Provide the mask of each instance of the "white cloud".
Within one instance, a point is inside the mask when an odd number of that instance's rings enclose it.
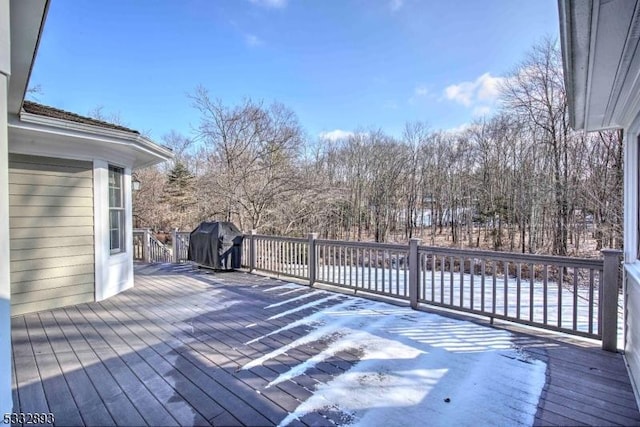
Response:
[[[321,139],[325,139],[333,142],[351,137],[355,135],[355,132],[347,131],[339,129],[335,129],[335,130],[323,132],[320,133],[319,136]]]
[[[424,85],[420,84],[414,88],[412,95],[408,100],[409,104],[415,104],[422,99],[435,99],[434,94]]]
[[[429,91],[425,86],[421,85],[414,89],[414,95],[417,96],[427,96],[429,93]]]
[[[403,6],[404,0],[390,0],[389,2],[389,6],[391,9],[394,12],[398,10]]]
[[[251,47],[256,47],[264,45],[264,41],[255,35],[251,34],[245,34],[245,41],[247,45]]]
[[[473,115],[480,116],[489,114],[495,106],[498,100],[500,93],[500,88],[505,79],[505,77],[493,76],[489,73],[484,73],[473,81],[466,81],[448,86],[444,90],[444,97],[449,100],[456,102],[466,107],[473,108]]]
[[[500,95],[501,86],[504,82],[506,78],[497,76],[496,77],[492,76],[488,73],[484,73],[479,79],[480,84],[477,93],[478,99],[483,100],[488,100],[493,101],[497,99]]]
[[[446,87],[444,94],[447,99],[455,101],[466,106],[471,106],[471,98],[473,90],[473,84],[469,82],[464,82],[459,84]]]
[[[250,0],[251,3],[264,7],[271,8],[282,8],[286,7],[287,3],[287,0]]]

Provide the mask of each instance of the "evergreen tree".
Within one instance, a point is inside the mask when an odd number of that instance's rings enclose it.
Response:
[[[172,223],[181,229],[187,229],[193,227],[196,220],[194,216],[195,210],[193,208],[197,201],[195,194],[195,178],[183,162],[177,161],[172,169],[168,172],[167,177],[166,192],[164,198],[165,203],[169,204],[169,209],[173,217]]]

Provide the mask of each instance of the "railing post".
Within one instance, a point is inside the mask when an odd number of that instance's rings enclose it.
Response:
[[[409,293],[410,305],[412,309],[417,309],[419,296],[419,256],[418,247],[420,242],[420,238],[410,238],[409,243],[409,257],[408,261],[409,267]]]
[[[600,305],[602,324],[602,346],[603,350],[615,352],[617,349],[617,339],[618,329],[617,325],[618,313],[618,299],[620,280],[619,270],[621,250],[606,249],[601,251],[604,257],[604,262],[603,281],[600,285],[602,289]]]
[[[257,248],[256,241],[255,237],[257,233],[257,229],[250,229],[250,235],[249,266],[249,270],[252,274],[255,270],[256,263],[257,257]]]
[[[178,240],[178,228],[174,228],[172,231],[172,254],[173,262],[175,263],[179,263],[180,261],[180,257],[179,253],[180,247],[179,248],[180,243]]]
[[[143,231],[142,250],[142,254],[143,262],[148,263],[150,262],[150,229],[146,228]]]
[[[316,278],[316,266],[317,265],[316,258],[316,247],[315,242],[318,237],[318,233],[308,233],[308,265],[309,285],[312,286],[315,284]]]

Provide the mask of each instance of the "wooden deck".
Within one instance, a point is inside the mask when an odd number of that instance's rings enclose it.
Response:
[[[298,326],[246,346],[247,341],[276,330],[302,314],[268,320],[264,307],[290,298],[262,290],[283,284],[278,280],[239,272],[210,274],[193,270],[190,266],[148,265],[137,267],[135,288],[101,303],[91,303],[12,318],[15,412],[52,412],[58,425],[276,425],[313,394],[317,386],[350,369],[360,358],[357,352],[343,351],[293,379],[265,388],[268,383],[290,367],[319,353],[325,344],[314,342],[301,346],[250,370],[239,370],[243,365],[306,334],[307,328]],[[616,354],[601,351],[596,344],[555,340],[538,335],[517,334],[516,342],[527,355],[547,362],[546,382],[538,406],[535,425],[640,425],[640,416],[622,357]],[[333,425],[342,422],[341,414],[329,410],[310,413],[294,425]]]

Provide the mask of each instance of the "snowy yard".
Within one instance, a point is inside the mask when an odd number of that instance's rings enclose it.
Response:
[[[244,365],[242,369],[249,369],[284,354],[289,350],[314,341],[329,342],[328,347],[305,362],[293,367],[268,384],[267,388],[304,374],[315,365],[343,350],[355,350],[361,354],[360,360],[349,370],[317,388],[313,395],[282,421],[281,425],[286,425],[314,411],[329,410],[341,413],[343,425],[444,425],[532,425],[545,379],[546,366],[544,362],[526,357],[513,343],[513,335],[509,332],[454,319],[360,298],[347,298],[321,290],[295,295],[307,288],[294,283],[263,290],[288,296],[287,300],[264,307],[271,319],[282,318],[310,308],[316,308],[311,314],[246,343],[251,344],[272,335],[303,325],[312,329],[308,334]]]

